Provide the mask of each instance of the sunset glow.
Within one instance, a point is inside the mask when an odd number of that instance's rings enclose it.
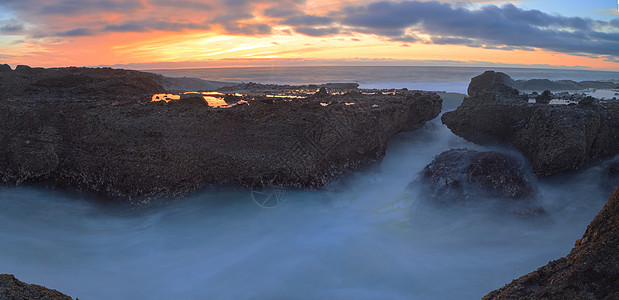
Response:
[[[150,0],[103,0],[78,2],[67,0],[36,1],[32,0],[5,0],[0,3],[0,63],[23,64],[46,67],[59,66],[129,66],[134,68],[215,67],[286,65],[375,65],[460,64],[571,67],[619,70],[619,18],[611,1],[589,1],[585,4],[569,5],[564,1],[516,1],[509,3],[502,1],[472,1],[464,6],[461,1],[330,1],[268,0],[244,1]]]

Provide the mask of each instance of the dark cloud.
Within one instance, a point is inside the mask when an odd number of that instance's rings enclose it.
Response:
[[[116,24],[108,25],[104,26],[103,31],[116,32],[143,32],[148,31],[148,29],[142,25],[137,23],[130,22],[128,23],[119,24],[115,25]]]
[[[92,0],[88,1],[78,0],[45,1],[46,3],[42,5],[40,1],[27,0],[23,0],[23,2],[33,2],[29,9],[33,9],[39,8],[42,14],[73,15],[83,13],[98,13],[102,11],[107,12],[116,12],[127,13],[144,7],[142,1],[126,0]]]
[[[294,26],[312,26],[327,25],[332,23],[333,19],[329,17],[310,15],[301,15],[290,17],[280,23],[282,24]]]
[[[197,10],[204,11],[208,11],[213,9],[212,5],[202,2],[197,1],[177,0],[152,0],[148,1],[149,4],[161,7],[181,8]]]
[[[264,10],[263,10],[262,14],[265,16],[275,18],[287,18],[293,16],[300,15],[304,14],[301,8],[295,8],[285,7],[273,6],[275,7],[270,7]]]
[[[296,27],[295,30],[297,32],[305,35],[317,37],[320,36],[324,36],[336,34],[340,32],[340,29],[336,27]]]
[[[56,36],[63,37],[71,37],[86,36],[90,36],[95,35],[94,31],[88,28],[76,28],[78,29],[74,29],[62,32],[57,33]]]
[[[23,33],[26,29],[24,25],[20,23],[16,20],[12,19],[13,20],[0,21],[0,34],[6,34],[8,35],[19,34]]]
[[[467,38],[455,37],[448,37],[438,36],[432,38],[432,43],[435,44],[451,44],[472,45],[476,42],[475,41]]]
[[[504,45],[508,49],[535,47],[559,52],[576,53],[591,53],[599,55],[608,55],[619,56],[619,40],[616,32],[608,33],[598,28],[614,26],[618,21],[605,22],[584,18],[552,15],[536,10],[525,10],[510,4],[502,6],[488,5],[475,10],[451,5],[446,3],[409,1],[397,2],[380,1],[364,6],[353,6],[342,9],[341,24],[351,27],[353,31],[376,34],[398,40],[394,34],[409,28],[430,35],[435,43],[444,44],[486,45],[498,47]]]
[[[266,24],[248,24],[228,23],[230,24],[225,24],[224,29],[225,27],[226,31],[232,34],[253,35],[264,35],[272,33],[272,28]]]
[[[435,1],[378,1],[364,5],[354,4],[323,13],[306,9],[306,0],[225,0],[221,1],[181,0],[0,0],[0,8],[17,17],[15,22],[0,22],[0,34],[26,34],[31,38],[56,36],[61,37],[86,36],[111,32],[136,32],[222,29],[226,34],[251,35],[264,35],[272,33],[272,26],[287,25],[292,29],[276,28],[280,32],[295,32],[310,36],[327,36],[336,34],[354,36],[359,33],[376,35],[391,41],[409,43],[420,42],[424,43],[462,45],[505,50],[539,48],[552,51],[581,55],[619,57],[619,19],[604,21],[546,13],[539,10],[526,10],[511,4],[504,5],[464,6]],[[101,17],[107,13],[115,13],[114,22],[98,21],[109,19]],[[261,21],[257,24],[257,15],[271,18],[270,22]]]

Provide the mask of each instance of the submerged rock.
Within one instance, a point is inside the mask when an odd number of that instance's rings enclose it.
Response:
[[[579,106],[530,104],[521,100],[513,101],[512,94],[506,95],[497,84],[493,84],[486,89],[476,86],[477,91],[473,96],[465,98],[462,105],[454,111],[443,114],[442,120],[453,133],[475,143],[484,144],[493,144],[497,143],[514,147],[520,151],[530,162],[534,173],[541,177],[576,170],[594,158],[611,156],[619,152],[619,102],[594,103]],[[507,85],[502,89],[510,89]]]
[[[395,95],[334,95],[311,97],[303,99],[282,99],[256,95],[243,97],[249,104],[220,109],[201,105],[169,105],[161,101],[149,102],[154,94],[161,93],[160,76],[128,70],[70,68],[66,70],[43,70],[31,79],[6,76],[1,79],[20,83],[15,86],[2,86],[0,94],[8,95],[11,100],[0,100],[0,142],[6,146],[0,147],[0,178],[9,184],[38,183],[54,187],[69,187],[103,194],[109,198],[140,199],[155,197],[179,197],[213,184],[234,184],[244,186],[279,185],[298,187],[316,187],[325,185],[336,175],[359,168],[383,157],[390,138],[398,132],[419,128],[441,112],[441,100],[435,93],[411,91]],[[85,84],[47,86],[49,94],[40,88],[32,92],[33,84],[44,78],[53,81],[54,76],[64,76],[73,71],[87,76],[93,80]],[[104,92],[117,90],[131,86],[130,93],[119,94]],[[92,95],[90,88],[104,86],[104,90]],[[121,82],[108,77],[117,73],[125,80]]]
[[[428,195],[432,203],[443,205],[472,206],[481,205],[499,199],[509,206],[519,203],[529,205],[535,196],[535,189],[530,175],[521,161],[509,155],[493,151],[482,152],[466,149],[452,149],[437,156],[421,173],[416,183],[420,184],[423,191],[419,194]],[[509,207],[513,212],[534,214],[544,211],[530,205],[525,207]]]
[[[499,299],[619,299],[619,187],[617,187],[604,207],[589,225],[581,239],[576,240],[574,247],[567,256],[551,262],[535,271],[516,279],[509,284],[497,290],[491,292],[483,298],[484,300]]]
[[[15,299],[15,300],[22,299],[31,299],[54,300],[71,300],[72,298],[60,292],[38,285],[21,282],[12,275],[6,274],[0,274],[0,299],[8,299],[6,300]]]

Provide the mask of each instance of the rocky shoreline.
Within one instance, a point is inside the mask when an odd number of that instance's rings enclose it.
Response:
[[[535,271],[521,277],[501,288],[491,292],[483,298],[484,300],[499,299],[619,299],[619,187],[617,187],[604,207],[588,226],[582,238],[575,241],[575,246],[567,256],[551,262]]]
[[[154,94],[167,92],[161,83],[165,78],[159,75],[129,70],[75,68],[53,69],[33,69],[21,67],[13,71],[0,72],[0,140],[5,147],[0,148],[0,179],[7,184],[29,183],[99,193],[110,199],[138,200],[181,197],[210,185],[231,184],[249,187],[262,186],[280,186],[306,188],[323,186],[338,174],[357,169],[383,157],[389,140],[396,133],[418,128],[438,115],[441,109],[441,99],[435,93],[401,90],[389,94],[328,90],[323,87],[318,92],[300,97],[270,97],[264,94],[221,96],[234,104],[228,107],[211,107],[201,94],[181,95],[180,101],[151,101]]]
[[[185,196],[207,186],[229,184],[246,187],[285,187],[308,188],[324,186],[339,174],[358,169],[382,158],[390,138],[398,132],[417,129],[440,114],[442,101],[436,93],[402,90],[361,90],[353,84],[328,84],[317,86],[264,85],[252,83],[225,86],[221,83],[166,78],[160,75],[128,70],[77,68],[43,69],[21,66],[14,70],[0,66],[0,143],[0,181],[9,184],[34,184],[98,193],[109,199],[137,201]],[[529,103],[506,74],[489,71],[472,79],[466,99],[456,110],[443,114],[442,120],[452,132],[474,143],[515,148],[529,161],[533,173],[540,177],[574,171],[593,162],[619,153],[619,103],[594,99],[575,105],[551,105],[543,102]],[[569,254],[487,295],[484,299],[553,299],[558,298],[611,299],[619,297],[618,282],[613,278],[619,278],[619,186]],[[429,189],[430,200],[441,205],[474,205],[489,198],[502,198],[504,203],[517,203],[510,210],[529,216],[544,214],[543,208],[535,207],[535,190],[528,178],[528,167],[513,157],[496,152],[481,152],[454,148],[440,155],[423,170],[419,181]],[[71,299],[63,294],[20,282],[11,275],[0,275],[0,297],[43,297],[28,293],[51,293],[55,299]],[[617,178],[617,165],[610,163],[609,178]],[[210,93],[179,93],[191,88]],[[209,97],[216,97],[221,104],[211,104]]]
[[[46,288],[46,287],[34,284],[28,284],[20,281],[12,275],[8,274],[0,274],[0,299],[5,300],[37,299],[46,300],[71,300],[72,298],[56,290]]]
[[[457,109],[442,116],[442,120],[452,132],[472,142],[485,145],[492,144],[500,144],[515,148],[529,160],[536,175],[545,176],[574,171],[592,161],[612,156],[619,152],[619,102],[594,100],[578,105],[554,105],[543,103],[530,103],[516,90],[506,84],[513,80],[505,74],[489,71],[472,79],[468,91],[469,95]]]

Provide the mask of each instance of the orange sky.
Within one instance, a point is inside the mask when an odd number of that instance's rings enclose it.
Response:
[[[265,0],[250,2],[240,0],[233,6],[210,1],[144,0],[140,1],[100,0],[102,6],[68,7],[69,0],[38,1],[39,11],[29,9],[34,0],[8,1],[0,15],[0,62],[48,67],[67,66],[130,65],[137,68],[147,68],[156,63],[170,67],[189,67],[265,65],[281,62],[294,64],[301,62],[320,64],[401,64],[410,65],[431,63],[448,65],[453,61],[480,64],[581,67],[619,71],[619,20],[611,13],[593,20],[596,15],[568,16],[528,7],[492,5],[493,1],[475,1],[481,3],[461,6],[443,2],[391,1],[301,1],[297,0],[279,1]],[[542,31],[544,36],[534,36]]]

